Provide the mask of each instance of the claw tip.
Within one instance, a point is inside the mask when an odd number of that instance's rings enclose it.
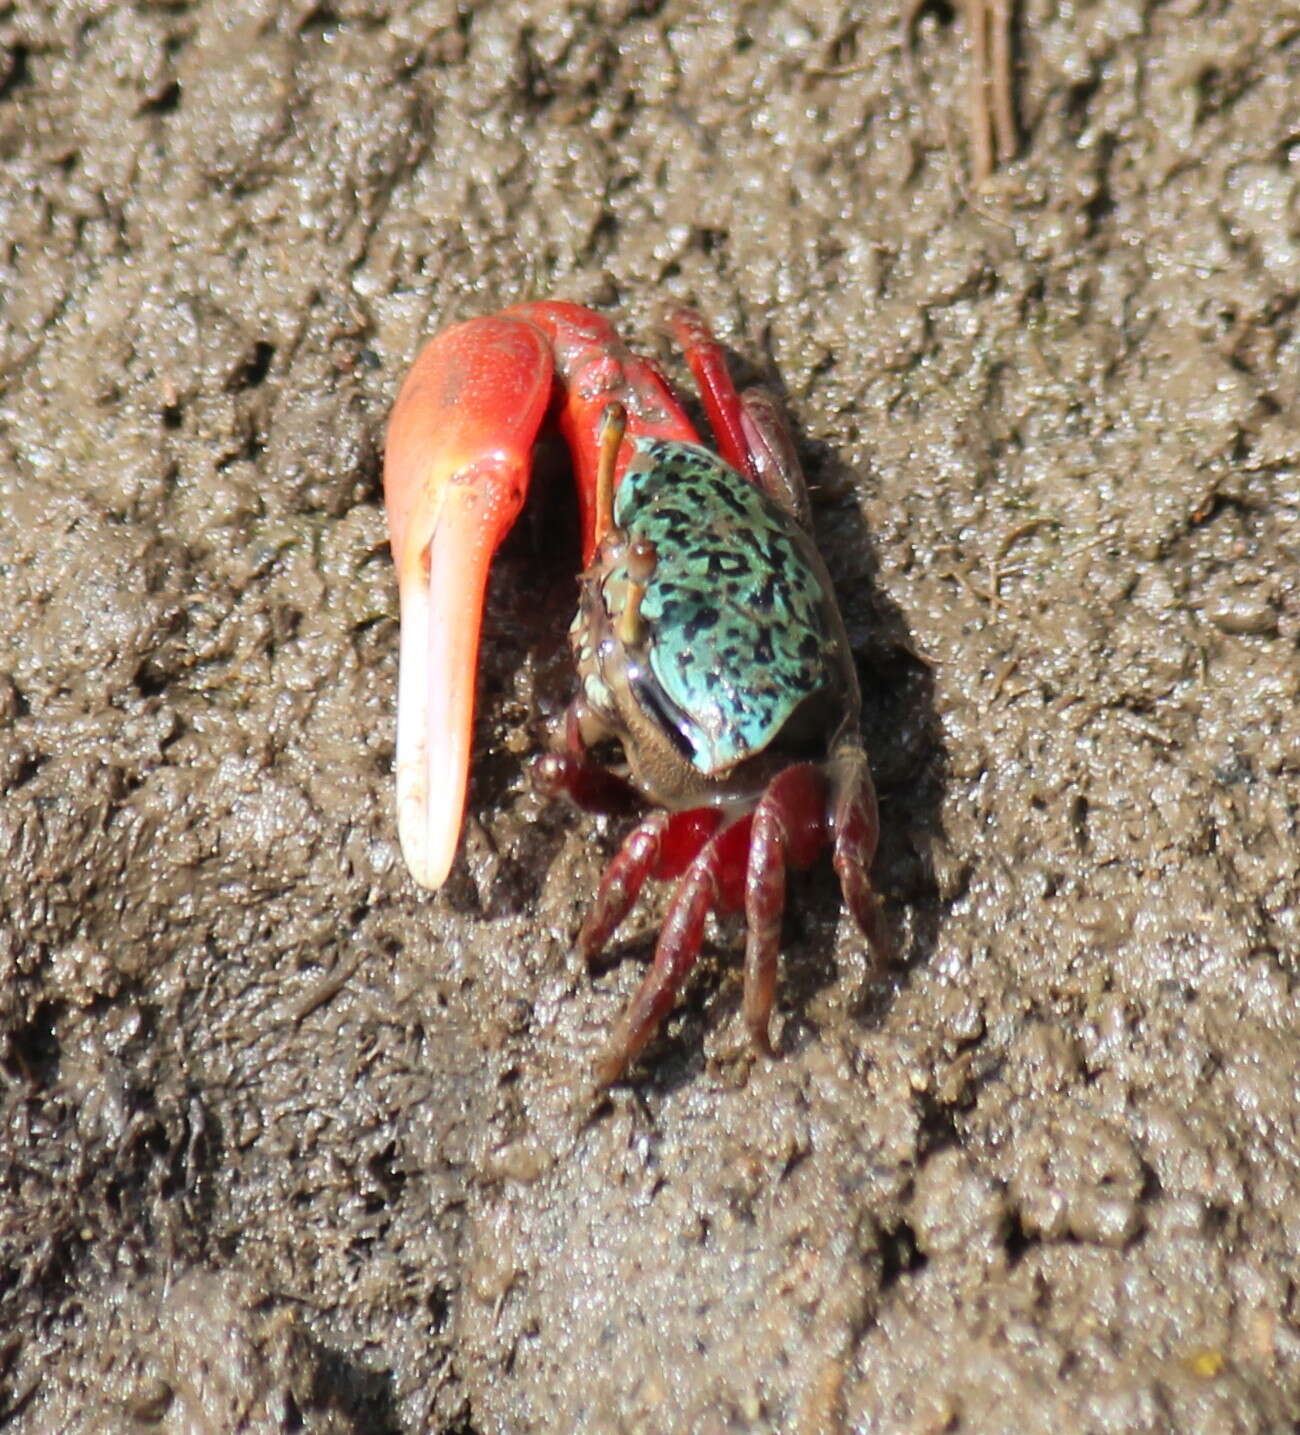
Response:
[[[464,802],[464,783],[453,781],[455,773],[431,763],[429,772],[398,768],[398,834],[404,859],[413,879],[421,886],[434,892],[446,882],[458,849]]]

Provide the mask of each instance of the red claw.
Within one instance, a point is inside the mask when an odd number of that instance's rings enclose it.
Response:
[[[384,482],[392,548],[398,574],[401,629],[397,748],[398,830],[404,857],[417,883],[436,890],[446,879],[458,845],[467,782],[481,613],[491,556],[521,509],[529,481],[531,449],[551,397],[551,363],[545,339],[532,327],[496,317],[460,324],[440,334],[421,353],[402,386],[388,428]]]
[[[398,573],[401,628],[397,750],[398,832],[405,860],[416,882],[434,890],[445,882],[458,846],[467,783],[481,615],[491,557],[520,512],[528,490],[535,440],[552,404],[574,457],[583,528],[584,561],[589,562],[597,544],[596,485],[600,417],[611,402],[621,402],[627,411],[626,434],[615,472],[616,481],[640,435],[698,441],[694,430],[654,365],[629,354],[605,319],[575,304],[532,303],[449,327],[426,344],[401,387],[387,430],[384,483],[391,544]]]

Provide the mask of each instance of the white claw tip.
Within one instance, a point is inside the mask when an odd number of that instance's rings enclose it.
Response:
[[[431,561],[429,578],[418,576],[401,584],[401,623],[396,768],[398,834],[404,858],[414,880],[431,891],[445,883],[458,849],[467,788],[478,633],[478,612],[471,587],[467,613],[455,611],[463,573],[445,561]],[[448,591],[432,592],[437,581]]]
[[[435,892],[445,883],[456,855],[463,812],[464,787],[462,782],[459,792],[452,792],[445,767],[440,774],[428,772],[423,749],[415,760],[405,764],[399,762],[397,777],[398,831],[403,856],[413,879],[422,887]],[[428,778],[438,776],[444,779],[431,789]]]

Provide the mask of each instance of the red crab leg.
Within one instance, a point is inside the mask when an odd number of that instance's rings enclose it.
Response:
[[[755,1046],[771,1055],[770,1018],[776,990],[787,864],[799,870],[811,865],[825,845],[827,834],[827,783],[818,765],[802,762],[783,771],[767,787],[754,814],[745,893],[747,935],[743,1005],[743,1015]]]
[[[635,903],[646,880],[651,876],[662,880],[681,876],[695,859],[722,822],[722,814],[718,809],[700,808],[670,814],[661,810],[650,813],[629,833],[602,878],[595,899],[578,937],[578,951],[588,963],[598,956]]]
[[[713,871],[716,837],[701,851],[678,886],[664,920],[652,966],[616,1026],[596,1066],[596,1082],[603,1087],[617,1080],[649,1041],[673,1005],[676,995],[696,961],[703,934],[705,921],[717,898]]]
[[[752,461],[744,427],[742,402],[730,377],[723,351],[702,317],[693,309],[681,308],[670,312],[669,322],[698,386],[720,454],[728,464],[757,482],[759,474]]]
[[[806,529],[811,526],[807,491],[794,443],[779,403],[765,388],[753,387],[737,393],[723,351],[700,314],[685,307],[672,312],[669,320],[696,380],[719,449],[724,459],[788,509]]]
[[[578,951],[585,961],[591,962],[601,951],[634,904],[645,882],[658,863],[661,843],[671,815],[660,809],[647,815],[627,836],[602,877],[596,897],[585,919],[577,941]]]
[[[831,827],[833,844],[832,864],[839,878],[846,904],[878,960],[889,960],[890,944],[869,874],[879,839],[879,823],[877,801],[865,754],[857,744],[849,743],[833,752],[830,762],[832,793]]]
[[[603,1087],[617,1080],[657,1032],[696,961],[708,913],[726,902],[727,873],[742,862],[750,837],[750,818],[744,817],[712,836],[688,867],[670,902],[656,948],[652,965],[614,1029],[609,1042],[596,1067],[596,1081]]]

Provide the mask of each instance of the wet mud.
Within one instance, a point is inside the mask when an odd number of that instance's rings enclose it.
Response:
[[[962,7],[672,4],[18,3],[0,11],[0,1421],[16,1431],[661,1432],[1239,1432],[1290,1431],[1300,1409],[1300,239],[1300,22],[1272,3],[1016,7],[1018,157],[970,190]],[[825,868],[794,884],[785,934],[777,1062],[753,1059],[739,1017],[738,929],[718,924],[685,999],[631,1082],[594,1101],[590,1063],[640,975],[663,897],[647,902],[600,973],[581,969],[570,946],[618,827],[540,801],[524,770],[570,690],[564,635],[574,594],[543,504],[494,577],[464,856],[436,898],[409,881],[395,843],[391,766],[398,626],[378,480],[385,414],[420,340],[449,321],[545,295],[593,303],[682,378],[657,326],[664,299],[691,300],[790,410],[861,675],[885,832],[876,872],[901,957],[875,971]]]

